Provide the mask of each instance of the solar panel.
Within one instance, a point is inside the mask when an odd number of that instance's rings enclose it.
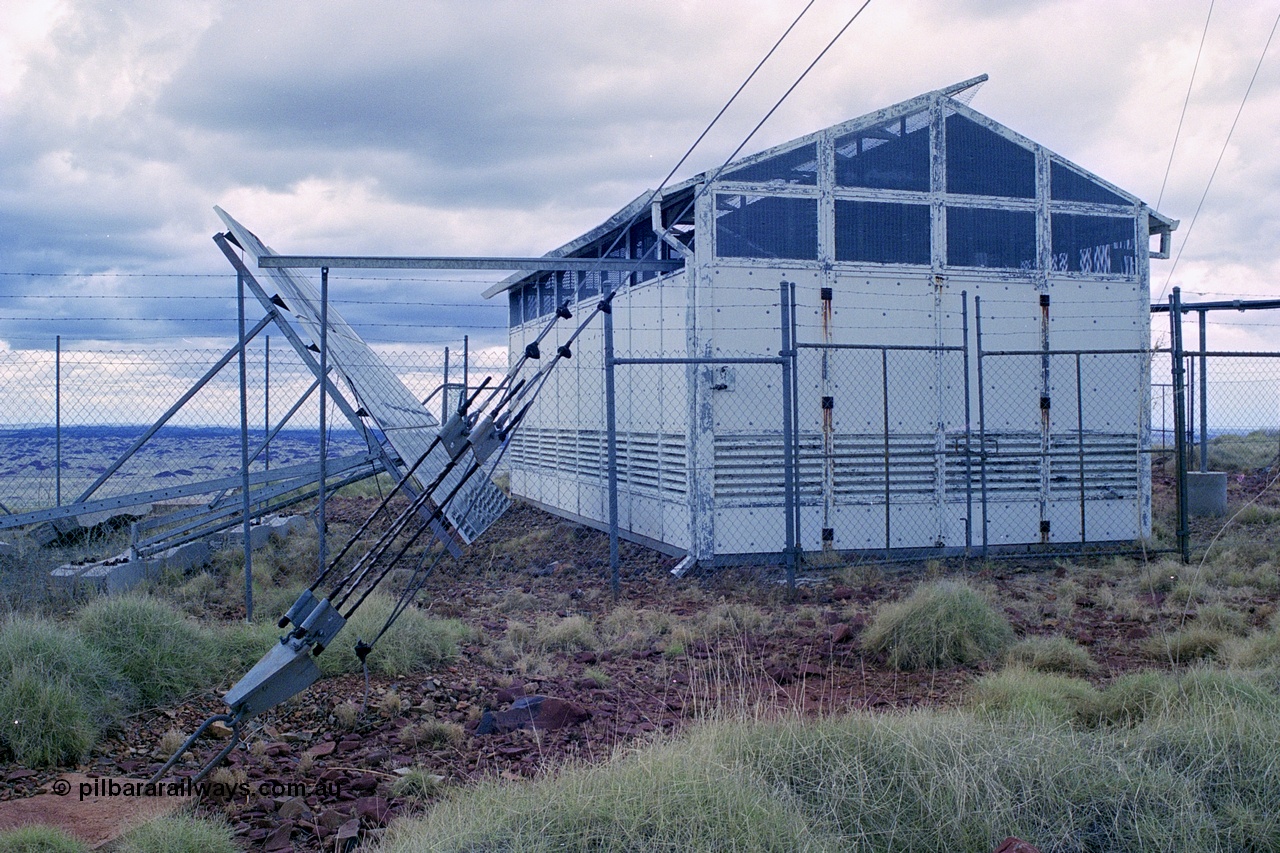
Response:
[[[356,401],[380,428],[400,458],[404,471],[424,454],[439,431],[440,424],[330,304],[328,311],[327,359],[331,368],[343,379]],[[446,508],[443,514],[464,542],[470,544],[507,509],[511,500],[486,476],[479,472],[466,483]],[[288,315],[297,329],[319,345],[321,334],[321,298],[313,282],[291,269],[265,269],[285,306],[280,313]],[[244,251],[257,262],[258,258],[277,254],[221,208],[214,208]],[[449,454],[439,443],[412,476],[420,491],[427,488],[449,463]],[[476,460],[469,447],[435,493],[448,496]]]

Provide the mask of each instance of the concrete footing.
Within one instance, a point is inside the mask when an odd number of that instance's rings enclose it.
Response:
[[[228,548],[243,549],[243,528],[238,527],[231,531],[224,531],[208,539],[185,543],[144,558],[133,560],[128,552],[94,563],[62,566],[51,571],[52,582],[82,588],[89,587],[105,593],[123,592],[144,581],[158,579],[166,572],[188,573],[209,564],[215,549]],[[300,516],[267,516],[250,528],[251,549],[257,550],[266,545],[273,537],[280,538],[307,527],[307,520]]]
[[[1226,472],[1187,472],[1187,502],[1189,514],[1194,517],[1225,517],[1227,510]]]

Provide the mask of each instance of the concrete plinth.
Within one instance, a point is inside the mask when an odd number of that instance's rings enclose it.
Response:
[[[1189,514],[1194,517],[1225,517],[1227,510],[1226,472],[1187,472],[1187,494]]]
[[[199,540],[182,544],[145,558],[135,560],[126,552],[109,559],[90,564],[64,565],[52,571],[51,575],[55,582],[81,587],[86,585],[108,593],[124,591],[148,579],[157,580],[166,570],[186,574],[209,564],[214,548],[230,547],[243,548],[243,527],[236,527],[217,535],[214,542]],[[266,517],[251,527],[250,538],[251,547],[256,550],[274,538],[278,539],[306,529],[308,525],[307,519],[301,516],[272,516]]]

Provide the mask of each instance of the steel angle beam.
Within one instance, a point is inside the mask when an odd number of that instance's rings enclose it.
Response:
[[[202,480],[163,488],[92,500],[39,510],[0,516],[0,529],[22,526],[89,513],[129,508],[240,488],[242,481],[241,475],[236,474],[209,480]],[[278,467],[267,471],[250,472],[250,482],[254,485],[307,475],[313,483],[318,475],[318,466],[314,463],[301,463],[293,466]],[[330,461],[331,473],[342,473],[355,466],[374,464],[377,460],[370,453]],[[377,473],[375,467],[361,477]]]
[[[654,272],[665,273],[677,271],[684,267],[683,260],[558,257],[397,257],[347,256],[300,256],[272,254],[258,258],[259,269],[325,268],[463,270],[517,271]]]
[[[329,362],[398,454],[400,470],[405,470],[428,451],[441,425],[330,304],[327,308],[328,327],[327,344]],[[444,510],[445,518],[461,540],[469,544],[508,508],[511,500],[487,477],[472,477]],[[267,268],[266,273],[277,292],[278,318],[288,314],[290,324],[318,344],[321,336],[321,296],[310,280],[288,268]],[[214,207],[239,247],[262,268],[264,258],[280,257],[221,208]],[[418,491],[425,490],[450,463],[450,455],[439,442],[412,476]],[[468,447],[441,485],[440,494],[448,494],[456,483],[476,463],[472,450]]]

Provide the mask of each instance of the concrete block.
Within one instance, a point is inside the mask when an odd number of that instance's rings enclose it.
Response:
[[[51,571],[51,581],[56,584],[67,585],[78,589],[88,585],[101,592],[110,593],[124,592],[147,579],[158,579],[163,572],[170,569],[185,573],[208,564],[213,553],[207,542],[198,541],[176,546],[148,558],[132,560],[127,552],[97,563],[78,565],[67,564]]]
[[[1187,472],[1187,494],[1189,514],[1194,517],[1218,517],[1225,516],[1227,511],[1227,481],[1225,472]]]
[[[252,524],[250,531],[251,549],[256,550],[264,546],[272,539],[282,539],[292,534],[306,529],[308,525],[307,519],[300,515],[281,516],[277,515],[267,515]],[[216,548],[230,548],[242,550],[244,539],[243,526],[239,525],[224,531],[220,535],[210,538],[210,543]]]
[[[192,541],[163,551],[144,561],[155,567],[155,574],[150,576],[157,576],[161,572],[172,569],[185,573],[208,564],[212,557],[212,550],[206,541]]]
[[[79,586],[90,585],[102,592],[113,594],[127,591],[148,578],[147,561],[126,561],[113,564],[99,563],[84,571],[77,580]]]

